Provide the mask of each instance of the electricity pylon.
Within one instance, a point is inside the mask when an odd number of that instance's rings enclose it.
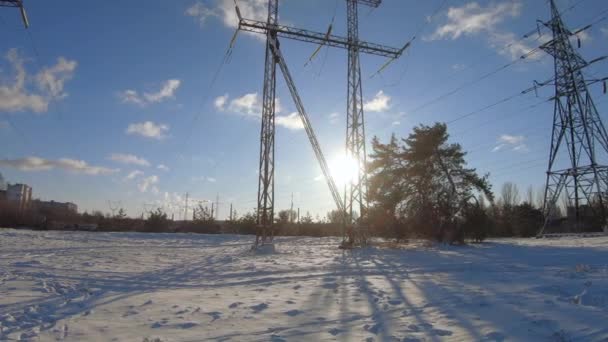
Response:
[[[576,34],[567,29],[563,22],[554,0],[550,1],[552,19],[543,24],[552,31],[553,39],[542,45],[541,49],[553,56],[555,73],[554,80],[555,89],[553,127],[543,207],[545,222],[540,231],[541,236],[549,224],[558,200],[563,191],[573,212],[576,230],[600,227],[583,227],[585,217],[590,210],[599,216],[603,225],[606,220],[606,205],[608,185],[608,166],[598,163],[595,146],[599,145],[600,151],[605,159],[608,149],[608,136],[589,91],[588,85],[606,80],[584,80],[583,69],[594,62],[604,58],[596,59],[590,62],[585,61],[573,47],[570,38]],[[558,166],[560,148],[566,148],[568,157]]]
[[[281,37],[340,48],[356,50],[357,54],[361,52],[387,57],[393,60],[399,57],[409,44],[400,49],[392,48],[376,44],[358,41],[358,38],[352,39],[331,35],[331,27],[325,34],[278,24],[278,0],[269,0],[267,21],[265,22],[242,18],[238,4],[235,9],[239,20],[238,30],[260,33],[266,35],[266,50],[260,147],[257,217],[258,230],[256,236],[256,245],[272,241],[273,236],[272,229],[274,214],[274,180],[275,162],[274,157],[276,98],[276,68],[278,64],[284,77],[309,139],[338,209],[342,213],[346,213],[345,207],[337,187],[330,172],[302,102],[281,52],[278,37]],[[358,100],[361,104],[360,76],[359,72]],[[361,1],[373,3],[380,1]],[[355,108],[362,108],[362,104]]]
[[[19,8],[24,26],[27,28],[29,27],[29,21],[23,4],[23,0],[0,0],[0,7],[12,7]]]
[[[348,226],[353,223],[356,209],[358,210],[359,218],[363,220],[366,215],[368,204],[367,182],[365,124],[363,106],[363,100],[360,59],[358,44],[359,39],[358,28],[358,3],[376,8],[380,5],[381,0],[347,0],[347,37],[349,44],[348,48],[347,95],[347,114],[345,150],[347,158],[352,158],[357,168],[354,177],[345,184],[344,193],[344,201]]]

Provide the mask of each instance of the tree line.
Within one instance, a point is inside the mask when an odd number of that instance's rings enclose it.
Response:
[[[543,190],[535,192],[530,187],[522,197],[515,183],[508,182],[501,186],[499,197],[495,195],[488,180],[489,174],[481,174],[475,169],[467,166],[466,155],[460,144],[450,142],[446,124],[437,123],[431,126],[419,125],[405,138],[397,138],[394,134],[385,142],[373,137],[367,168],[369,174],[368,187],[369,210],[359,219],[362,226],[367,227],[369,235],[401,240],[413,238],[421,238],[447,243],[463,243],[467,240],[482,241],[487,237],[530,237],[537,234],[544,221],[542,209],[544,194]],[[129,218],[121,208],[116,215],[109,215],[98,212],[80,214],[46,209],[45,213],[33,208],[20,211],[8,202],[0,202],[0,226],[11,227],[24,226],[43,229],[54,229],[79,228],[63,223],[76,222],[96,225],[97,230],[108,231],[177,232],[253,234],[257,231],[255,211],[223,222],[217,222],[210,211],[201,205],[194,209],[193,219],[189,221],[171,221],[161,208],[149,212],[145,218]],[[324,218],[314,219],[307,213],[296,221],[296,213],[291,210],[278,211],[275,221],[275,235],[340,236],[343,230],[341,213],[331,210]],[[552,210],[555,221],[565,220],[559,205]],[[602,224],[596,216],[591,226],[598,227]],[[565,202],[561,206],[566,210],[569,204]]]

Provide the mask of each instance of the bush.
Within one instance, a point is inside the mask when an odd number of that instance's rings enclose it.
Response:
[[[169,230],[169,221],[167,217],[167,214],[162,211],[159,207],[156,211],[150,212],[149,216],[144,225],[144,230],[148,232],[165,232]]]

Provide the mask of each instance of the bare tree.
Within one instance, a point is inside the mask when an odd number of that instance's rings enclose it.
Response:
[[[520,200],[519,195],[519,191],[517,185],[511,182],[507,182],[503,184],[501,191],[501,197],[504,207],[511,207],[519,203]]]
[[[544,206],[545,186],[541,186],[538,190],[537,188],[536,197],[536,207],[540,208],[541,210],[545,207]]]
[[[526,202],[532,206],[534,207],[535,206],[534,199],[534,190],[532,185],[531,185],[527,188],[526,195]]]

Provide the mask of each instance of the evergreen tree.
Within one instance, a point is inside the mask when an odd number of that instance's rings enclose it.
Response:
[[[458,225],[456,218],[462,215],[465,207],[480,192],[492,201],[493,196],[486,176],[480,177],[475,169],[467,168],[464,158],[466,154],[459,144],[449,143],[446,124],[437,123],[432,126],[423,125],[416,127],[407,139],[402,139],[401,145],[393,135],[388,144],[381,144],[376,137],[373,141],[370,167],[370,197],[373,204],[382,207],[397,222],[403,222],[397,225],[401,235],[405,234],[404,230],[412,229],[415,234],[425,237],[450,242],[460,239],[463,234]]]

